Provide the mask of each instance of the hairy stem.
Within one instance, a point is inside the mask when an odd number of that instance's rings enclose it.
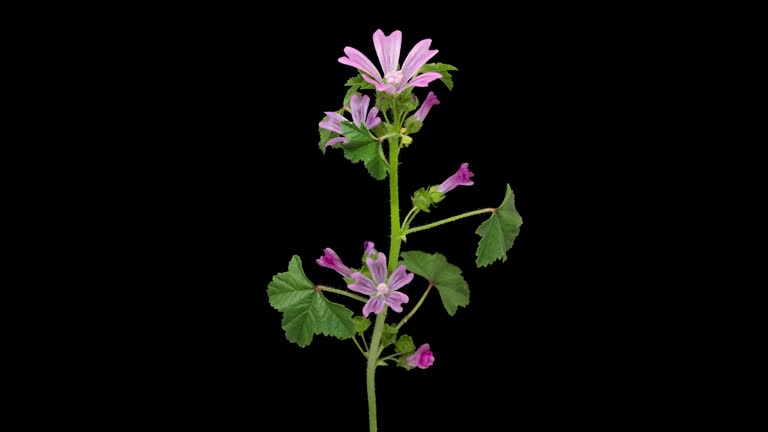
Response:
[[[401,229],[399,202],[398,173],[398,159],[400,147],[399,136],[388,138],[389,152],[389,181],[390,203],[390,248],[388,258],[388,272],[392,272],[397,266],[401,242],[400,233]],[[386,304],[376,319],[368,355],[367,372],[367,390],[369,414],[369,424],[370,432],[377,432],[377,420],[375,386],[375,370],[378,364],[380,351],[380,344],[388,308]],[[395,130],[399,130],[402,126],[401,114],[394,110],[393,117],[396,121]]]
[[[384,325],[387,311],[387,306],[385,305],[383,310],[377,317],[375,322],[374,331],[372,336],[370,348],[368,352],[367,373],[367,391],[369,415],[369,424],[370,432],[377,432],[377,415],[375,385],[375,371],[378,361],[378,356],[379,346],[383,332]]]
[[[451,217],[432,223],[425,225],[420,226],[406,229],[402,234],[407,235],[412,233],[429,229],[465,218],[485,213],[490,213],[495,211],[495,208],[486,208],[469,212],[455,216]]]
[[[357,295],[341,290],[325,286],[318,286],[319,290],[335,293],[341,295],[361,301],[365,303],[367,302],[367,299]]]
[[[398,331],[415,313],[420,307],[431,290],[434,285],[431,282],[418,302],[410,312],[400,321],[396,327]]]

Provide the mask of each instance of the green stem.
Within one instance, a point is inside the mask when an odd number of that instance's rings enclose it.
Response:
[[[380,358],[379,361],[383,361],[395,359],[393,358],[400,356],[401,354],[396,353],[385,357]]]
[[[407,235],[412,233],[429,229],[445,224],[465,218],[480,214],[493,212],[497,209],[493,208],[486,208],[469,212],[455,216],[444,219],[436,222],[421,226],[406,229],[402,234]]]
[[[390,210],[391,240],[388,258],[388,271],[391,273],[397,266],[401,246],[400,229],[401,225],[400,220],[398,178],[399,139],[397,137],[389,139],[389,148]],[[397,128],[401,127],[398,123]]]
[[[403,221],[401,228],[401,232],[404,232],[409,226],[412,220],[416,216],[419,211],[419,209],[415,207],[413,207],[406,216]]]
[[[352,338],[352,339],[355,344],[360,351],[363,356],[367,358],[367,354],[365,352],[362,348],[357,341],[357,338],[354,334]],[[363,339],[364,341],[364,338]]]
[[[434,285],[431,282],[418,302],[414,307],[400,322],[396,327],[398,331],[415,313],[420,307],[431,290]]]
[[[320,290],[324,291],[331,292],[351,298],[361,301],[365,303],[368,301],[368,300],[360,296],[341,290],[329,287],[323,286],[319,286]]]
[[[399,203],[398,174],[398,159],[400,147],[399,136],[388,138],[389,152],[390,229],[390,247],[388,259],[388,272],[390,273],[397,267],[400,250],[401,240],[400,235],[401,227]],[[375,386],[375,372],[379,359],[381,338],[383,333],[388,307],[385,305],[381,313],[377,316],[374,326],[370,347],[368,351],[367,374],[367,390],[369,414],[369,424],[370,432],[377,432],[377,420]],[[402,126],[402,120],[397,110],[393,110],[393,117],[396,121],[395,130],[399,131]]]
[[[369,351],[367,366],[367,391],[369,415],[369,424],[370,432],[377,432],[377,426],[376,398],[375,389],[375,371],[378,361],[378,352],[387,312],[387,306],[385,305],[381,313],[377,316],[371,341],[371,345]]]

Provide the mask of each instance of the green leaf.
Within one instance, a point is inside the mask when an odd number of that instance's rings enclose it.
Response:
[[[370,327],[371,323],[369,319],[362,316],[356,316],[352,318],[357,333],[362,335],[366,330]]]
[[[419,73],[432,72],[439,72],[442,76],[441,80],[446,86],[450,90],[452,90],[453,86],[452,76],[449,71],[459,71],[454,66],[442,63],[430,63],[425,65],[420,69]]]
[[[348,121],[341,122],[341,129],[344,136],[347,140],[347,144],[345,144],[344,148],[355,148],[377,143],[377,140],[374,139],[366,127],[362,125],[358,126],[353,123]]]
[[[343,106],[349,107],[350,105],[349,104],[352,96],[356,94],[360,87],[359,85],[352,85],[348,90],[345,95],[343,102]]]
[[[374,86],[363,79],[362,75],[358,75],[354,77],[349,79],[348,79],[344,86],[353,87],[357,86],[358,88],[365,89],[375,89]]]
[[[411,336],[407,335],[401,335],[395,344],[395,349],[396,353],[401,354],[407,354],[416,351],[416,347]]]
[[[381,347],[384,348],[396,342],[398,329],[395,325],[385,324],[382,335],[381,342]]]
[[[282,327],[286,333],[286,338],[302,347],[309,345],[316,334],[322,334],[336,337],[340,339],[347,339],[353,336],[355,332],[355,325],[352,319],[352,311],[341,305],[330,301],[319,291],[315,290],[315,286],[306,276],[303,271],[301,261],[298,256],[293,256],[286,272],[275,275],[268,286],[269,301],[272,306],[283,313]]]
[[[348,143],[342,146],[344,150],[346,158],[354,163],[363,161],[366,168],[373,178],[378,180],[382,180],[386,177],[388,170],[387,162],[382,158],[380,146],[377,140],[373,139],[367,129],[363,126],[357,126],[349,122],[342,122],[341,127],[344,134],[348,141]]]
[[[441,253],[429,254],[418,251],[409,251],[401,254],[405,264],[408,270],[425,278],[438,289],[443,304],[448,314],[452,316],[456,313],[458,306],[466,307],[469,303],[469,291],[468,286],[461,274],[461,270],[457,267],[447,262],[446,258]]]
[[[477,258],[476,263],[478,267],[484,267],[499,259],[505,262],[507,258],[506,252],[511,248],[523,222],[522,218],[515,208],[514,201],[514,195],[510,186],[507,185],[505,197],[503,202],[490,217],[479,226],[475,233],[481,236],[476,253]]]
[[[276,274],[268,286],[268,293],[270,305],[277,310],[282,311],[288,308],[309,302],[315,290],[315,286],[306,276],[302,267],[300,258],[294,255],[289,264],[287,272]]]

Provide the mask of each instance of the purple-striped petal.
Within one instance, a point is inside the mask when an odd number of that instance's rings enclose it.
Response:
[[[389,278],[388,285],[391,290],[397,290],[406,285],[412,281],[414,277],[414,273],[406,273],[406,265],[400,265],[393,271]]]
[[[319,127],[341,134],[342,132],[340,126],[342,121],[346,121],[346,118],[335,112],[327,112],[323,113],[328,117],[319,123]]]
[[[428,73],[421,74],[415,77],[403,85],[401,91],[409,87],[426,87],[430,83],[442,77],[441,73],[433,72],[426,72]]]
[[[458,171],[453,175],[444,181],[437,189],[437,191],[442,193],[446,193],[454,189],[458,186],[470,186],[475,183],[470,179],[474,175],[468,168],[468,163],[462,163]]]
[[[366,276],[358,272],[353,272],[350,277],[356,281],[346,286],[353,291],[361,294],[370,295],[375,295],[379,293],[376,289],[376,285]]]
[[[375,314],[380,314],[383,309],[385,302],[378,296],[369,299],[363,309],[363,314],[366,318],[372,312]]]
[[[347,57],[342,57],[338,59],[340,63],[354,67],[366,73],[379,82],[383,82],[380,73],[369,59],[359,51],[357,49],[350,47],[345,47],[344,51]]]
[[[387,85],[382,83],[384,82],[378,82],[373,79],[366,74],[364,73],[361,74],[361,75],[364,80],[372,85],[376,86],[374,87],[381,86],[385,86]]]
[[[405,60],[401,69],[403,75],[402,80],[405,81],[409,81],[434,55],[438,53],[438,50],[430,50],[431,39],[425,39],[416,44],[409,53]]]
[[[431,108],[435,105],[439,105],[440,102],[433,92],[429,92],[425,100],[421,105],[414,115],[414,119],[419,121],[423,123],[425,119]]]
[[[350,108],[352,115],[353,123],[358,126],[359,126],[366,121],[366,115],[370,101],[370,97],[365,94],[362,98],[355,94],[350,98]]]
[[[375,107],[373,108],[372,108],[368,114],[366,122],[366,126],[369,130],[380,124],[382,120],[378,117],[379,109]]]
[[[388,84],[375,84],[375,87],[377,91],[386,92],[392,95],[395,91],[395,86],[396,85],[387,83]]]
[[[377,55],[383,70],[384,75],[396,71],[398,66],[402,39],[402,33],[399,31],[392,32],[389,36],[385,36],[383,32],[379,29],[373,34],[373,40]]]
[[[401,305],[408,302],[410,298],[406,294],[396,291],[394,291],[385,297],[385,302],[396,312],[402,312],[403,309]]]
[[[366,262],[371,274],[373,281],[377,286],[382,283],[386,282],[387,274],[387,260],[385,254],[380,253],[375,260],[369,257],[366,258]]]
[[[325,144],[325,148],[335,145],[337,143],[342,143],[346,144],[348,140],[344,137],[337,137],[331,139]]]
[[[342,261],[332,248],[324,248],[324,255],[316,260],[316,263],[322,267],[330,268],[334,270],[340,274],[345,277],[350,277],[352,273],[348,267],[344,265]]]
[[[364,255],[366,256],[377,253],[374,243],[370,241],[365,241],[364,244]]]

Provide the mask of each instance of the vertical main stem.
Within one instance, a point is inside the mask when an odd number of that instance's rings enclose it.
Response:
[[[368,351],[367,376],[367,391],[369,414],[369,426],[371,432],[377,432],[377,413],[375,387],[375,371],[378,361],[378,353],[386,316],[387,312],[386,304],[383,311],[377,316],[374,327],[374,331],[372,336],[370,348]]]
[[[390,214],[391,230],[390,249],[388,259],[388,271],[391,273],[397,265],[401,243],[400,226],[401,228],[399,202],[398,173],[399,142],[397,138],[390,139],[389,146],[389,162],[390,170],[389,174],[390,180]]]
[[[392,272],[397,265],[401,243],[400,232],[400,220],[398,174],[399,137],[393,137],[388,140],[389,148],[389,178],[391,231],[390,248],[388,259],[388,272]],[[379,359],[379,350],[388,308],[386,304],[376,319],[368,355],[367,370],[367,391],[369,414],[369,424],[370,432],[377,432],[377,414],[375,388],[375,372]],[[396,130],[400,130],[401,125],[398,113],[394,112]]]

